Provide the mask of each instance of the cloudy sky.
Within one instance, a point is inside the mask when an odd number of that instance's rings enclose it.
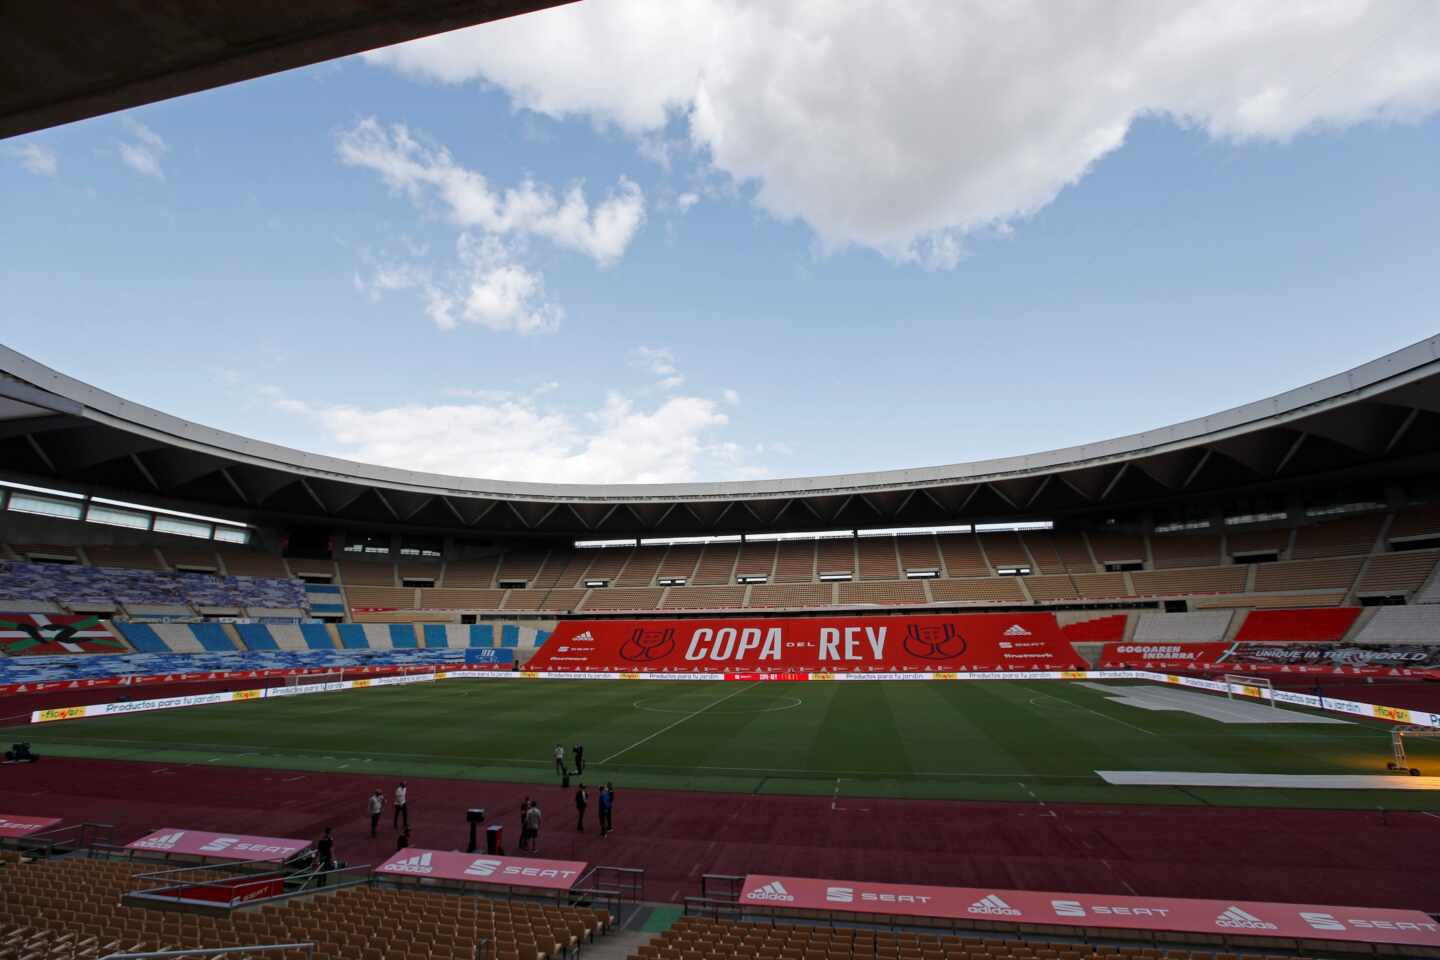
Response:
[[[1440,313],[1440,5],[1427,0],[1198,0],[810,2],[759,0],[591,0],[0,143],[0,340],[67,373],[185,418],[292,446],[390,465],[495,478],[576,482],[720,480],[919,466],[1030,452],[1143,430],[1264,397],[1435,334]]]

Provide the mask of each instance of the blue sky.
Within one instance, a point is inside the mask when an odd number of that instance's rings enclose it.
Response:
[[[401,466],[498,478],[579,482],[710,480],[900,468],[1023,453],[1115,436],[1213,412],[1336,372],[1436,333],[1440,74],[1433,67],[1440,8],[1339,2],[1325,13],[1235,27],[1214,2],[1215,36],[1174,30],[1147,10],[1094,30],[1047,31],[1041,19],[994,22],[966,4],[941,4],[934,15],[956,31],[794,14],[733,2],[686,0],[688,23],[712,17],[709,43],[681,42],[671,16],[645,4],[588,4],[271,77],[0,143],[0,336],[6,344],[74,376],[187,419],[292,446]],[[992,64],[980,52],[1000,45],[1012,60]]]

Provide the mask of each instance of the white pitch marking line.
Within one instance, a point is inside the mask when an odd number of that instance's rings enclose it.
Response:
[[[604,764],[638,747],[673,728],[742,693],[758,685],[763,681],[756,681],[727,696],[706,705],[659,730],[632,744],[612,755],[599,761],[600,764]]]

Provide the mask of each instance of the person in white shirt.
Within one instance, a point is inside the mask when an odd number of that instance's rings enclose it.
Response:
[[[530,807],[525,816],[525,823],[528,828],[530,847],[531,852],[538,852],[538,835],[541,823],[541,812],[538,802],[532,801]]]
[[[408,816],[408,804],[407,800],[408,792],[406,782],[401,781],[395,791],[394,811],[392,827],[398,828],[402,818],[407,832],[410,826]]]
[[[377,834],[377,830],[383,806],[383,798],[380,790],[376,789],[370,797],[368,806],[371,822],[371,837],[375,838]]]
[[[557,772],[563,776],[568,772],[565,763],[565,751],[563,747],[557,743],[554,749],[554,759],[557,770]]]

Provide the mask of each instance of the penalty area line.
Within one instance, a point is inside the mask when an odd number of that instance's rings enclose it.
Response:
[[[755,681],[749,685],[726,696],[712,702],[684,716],[679,719],[613,754],[599,761],[601,765],[617,758],[681,724],[758,685],[762,681]]]

